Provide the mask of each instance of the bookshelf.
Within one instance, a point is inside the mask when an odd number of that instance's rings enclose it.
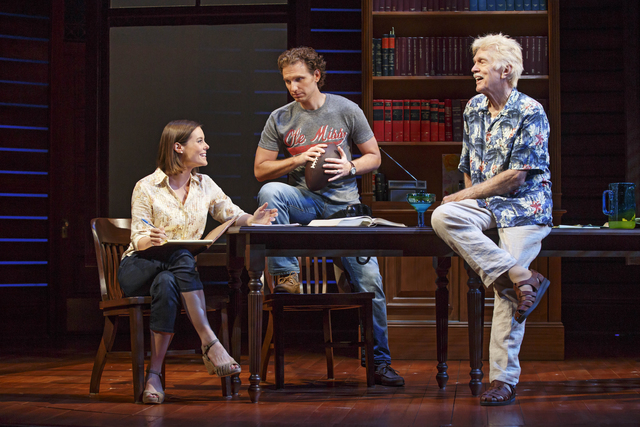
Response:
[[[396,40],[400,37],[470,37],[500,32],[512,37],[543,36],[547,38],[548,74],[523,74],[518,83],[518,90],[544,102],[551,129],[549,144],[554,206],[554,223],[559,224],[563,212],[561,204],[559,0],[549,0],[545,11],[520,11],[482,12],[478,11],[388,12],[373,11],[373,0],[362,0],[362,107],[373,128],[373,99],[469,99],[477,94],[469,67],[465,75],[393,76],[374,76],[373,41],[394,29]],[[430,261],[405,258],[383,258],[380,262],[388,305],[389,337],[393,358],[401,353],[407,358],[435,358],[435,270]],[[560,316],[561,265],[558,258],[538,258],[530,267],[550,275],[554,284],[549,294],[529,320],[520,358],[529,360],[558,359],[564,358],[564,331]],[[443,154],[460,154],[462,141],[398,142],[381,141],[379,145],[419,180],[426,180],[428,192],[435,193],[438,199],[425,215],[425,222],[430,226],[430,213],[438,206],[443,194],[442,184]],[[466,311],[467,275],[461,260],[456,259],[449,274],[450,312],[450,343],[460,342],[450,347],[450,358],[467,358]],[[373,174],[362,176],[361,189],[363,203],[370,205],[375,216],[416,226],[416,213],[407,202],[375,200]],[[383,153],[381,166],[378,171],[384,173],[387,180],[411,180],[409,176]],[[487,357],[493,293],[490,288],[486,294],[484,356]]]
[[[498,31],[513,37],[525,36],[546,36],[548,40],[548,75],[522,75],[518,85],[520,91],[537,99],[545,100],[551,128],[549,145],[554,196],[554,221],[558,224],[561,214],[560,149],[560,92],[558,0],[549,0],[545,11],[453,12],[373,12],[373,0],[363,0],[362,53],[363,110],[373,127],[373,99],[412,99],[416,98],[459,99],[468,99],[476,95],[474,83],[469,69],[465,76],[373,76],[372,40],[395,30],[396,41],[399,37],[474,37]],[[379,144],[418,179],[427,181],[427,190],[436,194],[439,201],[442,197],[441,153],[460,153],[461,141],[444,142],[446,141],[412,143],[383,141]],[[412,224],[414,220],[410,207],[395,210],[386,202],[374,201],[372,177],[364,175],[362,181],[362,193],[364,202],[371,205],[375,213],[382,210],[392,214],[395,220]],[[380,170],[389,179],[410,179],[383,154],[383,163]],[[405,160],[406,164],[395,156]]]

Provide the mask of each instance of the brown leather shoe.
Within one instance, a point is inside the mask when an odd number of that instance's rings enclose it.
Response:
[[[522,323],[531,313],[535,309],[539,303],[551,282],[535,270],[531,270],[532,274],[531,278],[514,284],[514,289],[516,292],[518,300],[518,306],[516,311],[514,314],[515,319],[518,323]],[[523,291],[519,288],[526,285],[530,285],[533,290],[531,291]]]
[[[298,279],[298,273],[292,272],[287,275],[282,275],[276,276],[276,282],[277,284],[274,289],[274,293],[282,293],[301,294],[301,287],[300,283]]]
[[[511,404],[515,401],[516,393],[516,386],[497,380],[491,382],[489,389],[488,389],[481,395],[480,400],[481,406],[502,406]]]

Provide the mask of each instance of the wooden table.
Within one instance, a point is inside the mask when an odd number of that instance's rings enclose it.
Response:
[[[249,394],[252,402],[258,402],[261,392],[259,375],[261,354],[263,293],[260,279],[265,266],[265,256],[322,256],[331,257],[354,256],[387,256],[392,257],[413,256],[434,257],[434,266],[437,274],[436,285],[436,320],[438,365],[437,382],[442,389],[447,383],[448,308],[449,298],[447,274],[451,264],[450,257],[456,256],[447,245],[437,237],[431,227],[417,228],[373,227],[375,228],[266,226],[262,227],[231,227],[227,233],[227,261],[232,277],[239,277],[239,270],[244,264],[250,276],[248,302],[250,377]],[[543,242],[540,256],[557,257],[609,257],[640,256],[640,230],[578,229],[554,229]],[[484,287],[477,275],[468,269],[469,275],[467,300],[469,313],[470,388],[474,395],[478,395],[482,387],[482,345],[484,298]],[[497,234],[495,230],[487,234],[497,241]]]

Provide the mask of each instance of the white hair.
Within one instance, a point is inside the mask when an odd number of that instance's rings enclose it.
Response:
[[[472,45],[472,52],[474,57],[479,50],[488,52],[493,60],[493,66],[495,70],[499,70],[511,65],[511,72],[507,77],[507,81],[510,87],[516,87],[523,70],[522,48],[518,42],[508,36],[499,33],[497,34],[489,34],[475,39]]]

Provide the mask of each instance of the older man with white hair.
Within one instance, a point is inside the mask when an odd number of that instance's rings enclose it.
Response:
[[[463,145],[459,169],[465,176],[465,189],[444,198],[432,216],[432,225],[435,231],[480,277],[486,287],[494,285],[495,297],[490,344],[490,387],[481,395],[480,404],[488,406],[507,405],[515,401],[516,387],[521,371],[518,356],[524,335],[524,321],[537,306],[549,285],[549,281],[539,273],[527,268],[540,251],[542,239],[550,232],[552,224],[552,201],[548,147],[549,124],[543,108],[537,101],[517,90],[517,83],[523,69],[521,47],[516,41],[502,34],[491,34],[476,39],[472,45],[474,57],[472,71],[479,94],[470,100],[465,109]],[[497,227],[500,240],[498,245],[484,235],[483,231]]]

